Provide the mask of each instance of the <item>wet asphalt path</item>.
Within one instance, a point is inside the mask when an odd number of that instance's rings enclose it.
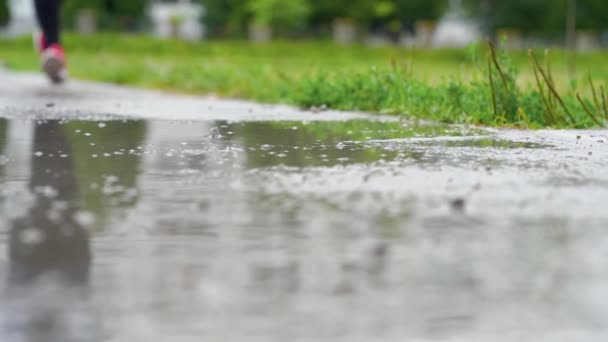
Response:
[[[364,115],[333,112],[314,113],[285,107],[168,94],[80,82],[52,89],[38,75],[0,73],[0,308],[0,341],[86,341],[454,341],[602,341],[606,339],[608,256],[608,131],[502,131],[378,120]]]

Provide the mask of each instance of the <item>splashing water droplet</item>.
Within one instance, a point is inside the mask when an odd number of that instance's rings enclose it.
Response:
[[[46,238],[44,233],[41,229],[37,228],[27,228],[20,232],[19,237],[20,241],[24,244],[29,245],[41,244],[45,239]]]
[[[74,217],[75,221],[79,224],[84,227],[88,227],[93,225],[96,221],[95,216],[93,213],[86,211],[80,211],[76,213],[75,212]]]

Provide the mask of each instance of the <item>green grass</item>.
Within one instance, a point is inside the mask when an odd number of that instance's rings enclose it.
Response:
[[[528,52],[498,53],[497,60],[500,71],[493,62],[490,70],[487,63],[488,47],[482,46],[459,50],[415,50],[390,47],[338,46],[328,42],[278,42],[257,46],[238,41],[191,43],[156,40],[148,37],[102,34],[92,37],[66,36],[66,46],[69,52],[70,73],[77,78],[200,94],[217,94],[221,96],[243,98],[272,103],[286,103],[306,107],[320,107],[324,105],[334,109],[361,110],[444,122],[533,128],[546,127],[597,127],[603,125],[606,118],[599,87],[608,81],[607,53],[584,53],[577,57],[578,79],[571,81],[566,70],[564,51],[550,51],[551,74],[544,63],[544,51],[535,52],[547,77],[538,86]],[[18,70],[34,70],[38,68],[37,56],[31,51],[31,41],[24,39],[0,40],[0,57],[10,68]],[[592,88],[587,79],[589,72],[593,77],[596,95],[594,101]],[[577,91],[581,93],[581,102],[576,97]]]

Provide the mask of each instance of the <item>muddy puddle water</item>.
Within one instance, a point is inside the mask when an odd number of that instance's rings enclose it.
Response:
[[[0,120],[0,340],[8,342],[155,341],[169,342],[212,341],[606,341],[608,269],[608,150],[603,132],[494,132],[438,126],[410,126],[394,122],[282,122],[60,121]]]

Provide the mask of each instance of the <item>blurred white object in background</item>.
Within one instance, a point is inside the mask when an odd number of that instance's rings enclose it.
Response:
[[[202,23],[202,18],[205,14],[205,10],[203,6],[190,0],[180,0],[173,2],[156,2],[151,5],[149,11],[150,17],[153,24],[153,31],[155,36],[163,38],[178,38],[188,40],[199,40],[205,37],[205,29]]]
[[[11,13],[11,20],[8,26],[4,29],[0,30],[0,34],[11,37],[33,33],[37,28],[34,14],[33,1],[23,0],[9,0],[8,2]]]
[[[438,23],[433,39],[433,47],[464,47],[479,40],[480,36],[481,36],[479,28],[475,22],[466,18],[464,7],[461,0],[450,0],[450,4],[448,12]]]

